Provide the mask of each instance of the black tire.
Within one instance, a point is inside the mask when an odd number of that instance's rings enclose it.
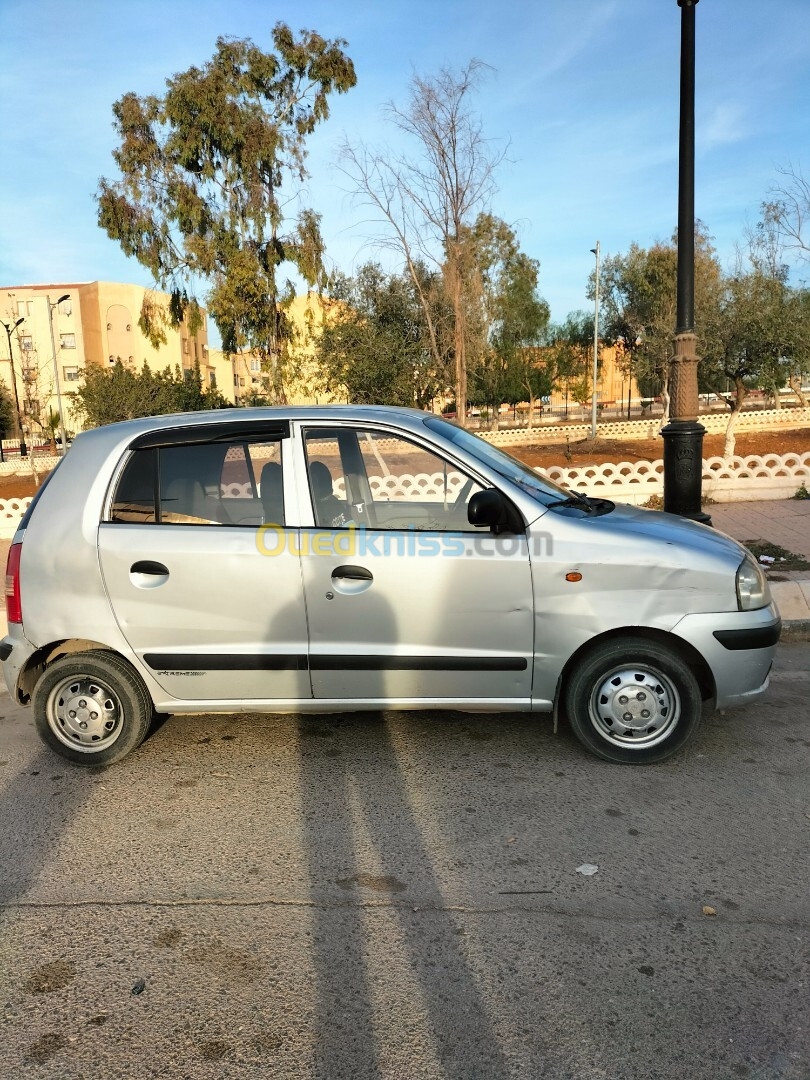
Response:
[[[695,675],[677,653],[655,642],[629,637],[609,640],[597,646],[582,659],[568,679],[564,691],[564,705],[571,727],[581,743],[597,756],[614,763],[647,764],[663,761],[686,745],[694,736],[701,722],[703,701]]]
[[[152,702],[142,681],[132,667],[112,652],[95,650],[63,656],[49,665],[35,686],[32,697],[35,724],[39,735],[52,750],[74,763],[89,766],[105,766],[120,760],[139,746],[148,733],[153,715]]]

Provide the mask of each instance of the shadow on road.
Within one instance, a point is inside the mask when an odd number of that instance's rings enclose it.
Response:
[[[11,773],[11,763],[2,769],[3,780],[0,784],[0,820],[5,824],[0,836],[0,904],[5,905],[23,900],[35,884],[42,870],[61,841],[67,828],[89,798],[102,770],[75,766],[43,747],[25,755],[16,773]]]
[[[315,1034],[318,1076],[370,1078],[390,1074],[377,1059],[375,1025],[384,1023],[384,1008],[374,1012],[371,971],[406,966],[395,978],[417,987],[428,1030],[444,1077],[465,1080],[475,1077],[500,1080],[511,1075],[476,978],[462,951],[456,926],[444,910],[445,902],[411,803],[385,716],[378,712],[332,719],[300,717],[302,826],[313,900],[313,960],[317,980]],[[345,725],[355,732],[359,723],[373,728],[373,738],[339,740],[362,751],[350,759],[337,747],[325,770],[321,756],[306,752],[314,732],[330,724],[337,734]],[[393,923],[391,955],[384,957],[371,955],[382,919]],[[419,877],[419,916],[407,898],[409,874]],[[334,901],[334,884],[347,893],[345,904]]]

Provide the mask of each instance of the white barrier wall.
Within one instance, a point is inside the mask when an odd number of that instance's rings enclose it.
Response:
[[[810,490],[810,452],[803,454],[772,455],[724,458],[710,457],[703,460],[703,495],[720,502],[772,500],[792,497],[803,484]],[[607,463],[576,468],[551,467],[544,471],[552,480],[570,489],[637,505],[645,503],[651,496],[663,494],[663,458],[653,461]]]
[[[591,424],[563,425],[556,423],[530,429],[512,429],[494,432],[477,432],[480,436],[496,445],[504,446],[525,444],[535,442],[562,441],[567,437],[572,441],[579,441],[590,437]],[[757,410],[743,411],[735,427],[735,433],[766,429],[777,430],[810,426],[810,409],[783,408],[779,410]],[[598,424],[598,434],[601,439],[638,439],[657,438],[660,433],[660,418]],[[702,415],[698,418],[708,434],[724,434],[728,421],[728,413]]]
[[[703,461],[703,494],[719,502],[771,500],[790,498],[803,485],[810,490],[810,452],[802,454],[771,455],[725,458],[712,456]],[[535,470],[569,489],[637,505],[645,504],[651,496],[663,494],[663,459],[651,461],[609,463],[573,468],[553,467]],[[442,501],[447,496],[453,499],[463,486],[464,478],[458,473],[448,473],[446,490],[444,473],[371,477],[371,487],[376,498],[399,497],[420,501]],[[31,498],[0,500],[0,538],[11,538]],[[249,485],[228,484],[221,494],[227,497],[250,496]],[[335,493],[342,498],[342,480],[335,483]]]

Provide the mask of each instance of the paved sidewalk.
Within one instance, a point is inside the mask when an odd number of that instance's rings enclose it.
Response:
[[[810,560],[810,500],[774,500],[770,501],[717,504],[707,507],[714,527],[742,542],[757,540],[768,541]],[[791,573],[790,580],[771,580],[771,589],[784,623],[786,636],[803,637],[810,633],[810,571]],[[777,564],[770,576],[779,578]]]
[[[714,527],[740,541],[763,540],[773,543],[810,560],[810,500],[799,500],[787,499],[756,502],[740,502],[715,504],[708,507]]]

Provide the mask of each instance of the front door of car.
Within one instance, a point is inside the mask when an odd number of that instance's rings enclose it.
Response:
[[[473,528],[467,521],[467,502],[481,486],[453,463],[418,442],[387,431],[336,425],[303,427],[300,446],[309,483],[314,527],[301,529],[301,558],[310,634],[310,670],[315,698],[425,702],[448,699],[471,703],[530,703],[533,647],[532,583],[527,541],[523,534],[497,537]]]
[[[99,556],[107,593],[118,624],[134,653],[168,694],[182,700],[229,701],[308,698],[312,695],[306,663],[307,633],[298,556],[293,539],[271,559],[263,540],[269,525],[274,536],[292,533],[285,526],[285,495],[289,465],[285,430],[264,425],[223,439],[220,424],[207,440],[199,425],[178,432],[155,432],[135,444],[123,469],[98,535]]]

